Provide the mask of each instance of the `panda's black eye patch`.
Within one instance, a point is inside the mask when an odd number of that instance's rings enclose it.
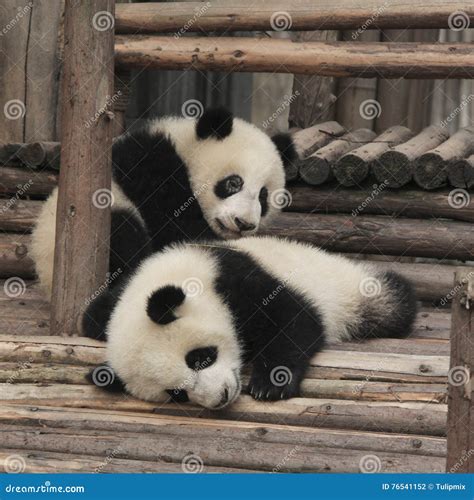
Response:
[[[214,188],[214,192],[216,196],[222,199],[229,197],[241,191],[244,183],[243,179],[238,175],[232,175],[223,179],[216,184]]]
[[[260,191],[259,196],[259,200],[261,207],[261,216],[265,216],[268,211],[268,189],[264,186]]]
[[[199,371],[209,367],[216,361],[217,357],[218,351],[217,347],[213,346],[208,347],[195,349],[187,353],[185,360],[188,367],[196,371]]]

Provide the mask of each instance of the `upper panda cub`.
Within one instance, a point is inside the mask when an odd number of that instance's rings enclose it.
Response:
[[[139,130],[125,134],[113,144],[112,219],[110,269],[112,274],[118,270],[125,275],[133,270],[140,261],[154,250],[158,250],[173,242],[215,237],[227,239],[253,234],[264,220],[278,209],[269,202],[270,193],[285,186],[284,162],[289,162],[297,155],[289,135],[281,134],[271,138],[250,123],[234,117],[229,111],[219,108],[205,111],[198,120],[174,117],[153,120]],[[44,204],[32,236],[31,252],[40,281],[47,293],[51,294],[57,193],[56,189]]]
[[[253,366],[248,390],[255,399],[274,400],[298,396],[301,381],[313,355],[321,349],[325,341],[331,342],[378,337],[400,337],[408,335],[415,317],[416,303],[411,285],[402,277],[392,272],[382,272],[366,263],[349,260],[303,243],[268,237],[251,237],[233,241],[174,245],[145,259],[117,298],[107,291],[91,305],[84,316],[85,335],[96,336],[98,324],[107,334],[107,360],[116,375],[114,387],[124,388],[137,397],[153,401],[164,401],[170,396],[189,400],[209,408],[221,408],[234,401],[241,391],[241,368],[243,362],[251,362]]]

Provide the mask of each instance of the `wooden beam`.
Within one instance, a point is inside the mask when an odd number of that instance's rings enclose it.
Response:
[[[474,365],[474,317],[472,310],[474,303],[474,272],[457,272],[453,289],[457,292],[452,308],[451,354],[450,369],[448,376],[448,438],[447,471],[453,472],[474,473],[474,385],[473,381]]]
[[[474,200],[471,204],[467,198],[465,204],[453,204],[451,189],[446,189],[429,192],[415,189],[396,191],[385,189],[383,185],[366,185],[360,189],[348,189],[340,187],[328,186],[313,187],[298,184],[287,186],[291,196],[291,202],[285,211],[298,212],[325,213],[344,213],[356,216],[363,215],[377,215],[400,216],[423,219],[438,218],[445,218],[469,222],[474,222]]]
[[[432,78],[474,78],[474,52],[471,44],[455,43],[436,44],[430,43],[394,43],[296,42],[287,39],[211,37],[201,37],[125,36],[118,36],[115,47],[116,55],[116,62],[119,67],[136,68],[151,68],[184,70],[191,69],[200,70],[256,72],[274,72],[300,74],[314,74],[337,77]]]
[[[445,259],[471,260],[474,253],[474,235],[471,224],[462,222],[439,221],[435,223],[426,220],[410,219],[400,219],[377,216],[359,216],[315,214],[284,213],[267,224],[263,233],[269,235],[277,235],[307,241],[330,250],[342,252],[430,257]]]
[[[61,122],[62,132],[61,155],[62,167],[60,171],[56,228],[55,267],[53,281],[51,321],[51,334],[56,335],[74,335],[79,333],[79,319],[87,297],[104,281],[108,267],[110,223],[110,203],[97,202],[104,195],[110,199],[111,191],[111,155],[113,128],[108,102],[113,92],[114,71],[113,64],[113,50],[114,34],[113,30],[114,0],[92,0],[88,2],[67,2],[65,10],[65,45],[62,90]]]
[[[37,195],[44,196],[49,195],[57,184],[57,176],[54,172],[48,171],[36,171],[26,168],[0,167],[0,194],[16,194],[19,190],[19,186],[26,188],[24,195]]]
[[[306,30],[372,29],[389,28],[448,28],[450,17],[455,12],[465,12],[465,23],[474,22],[474,8],[465,1],[453,0],[419,0],[415,2],[408,0],[339,0],[336,4],[331,0],[293,0],[289,2],[285,0],[272,0],[272,2],[256,2],[252,0],[233,0],[231,4],[225,0],[215,0],[211,3],[195,2],[142,3],[117,5],[116,22],[117,33],[142,33],[165,32],[206,32],[251,31],[279,29]],[[276,16],[281,11],[285,16]]]

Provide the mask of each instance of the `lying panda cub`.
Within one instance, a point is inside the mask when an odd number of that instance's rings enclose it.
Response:
[[[115,142],[112,153],[113,166],[112,201],[110,272],[113,276],[119,270],[123,277],[134,269],[143,258],[171,243],[216,237],[230,239],[254,233],[263,221],[279,210],[269,202],[269,194],[284,187],[285,180],[283,164],[292,161],[297,155],[289,134],[279,134],[271,138],[251,124],[233,116],[229,111],[219,108],[207,110],[198,120],[174,117],[153,120],[139,130],[126,134]],[[31,252],[41,284],[47,293],[51,296],[57,193],[55,189],[44,205],[32,235]],[[103,193],[102,201],[99,193],[95,203],[107,203],[107,194]]]
[[[352,261],[306,244],[272,237],[251,237],[233,241],[172,246],[146,259],[118,296],[107,292],[92,304],[84,318],[85,335],[96,336],[98,323],[107,333],[107,360],[117,377],[111,389],[124,388],[134,396],[151,401],[165,401],[171,396],[182,401],[187,399],[208,408],[219,409],[233,402],[241,391],[241,368],[245,361],[253,364],[248,391],[257,400],[276,400],[298,396],[301,382],[313,355],[322,349],[324,343],[381,337],[402,337],[408,335],[415,317],[416,303],[411,285],[402,277],[392,272],[380,272],[366,263]]]

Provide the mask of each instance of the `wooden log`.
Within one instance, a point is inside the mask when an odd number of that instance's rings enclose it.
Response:
[[[338,252],[398,255],[471,260],[474,253],[474,236],[471,224],[462,222],[440,221],[435,225],[429,221],[414,219],[395,219],[379,216],[366,216],[350,217],[342,215],[324,215],[314,214],[284,213],[266,225],[263,234],[280,236],[298,239]]]
[[[333,171],[338,182],[344,186],[359,186],[368,175],[372,163],[378,159],[381,155],[392,147],[408,140],[414,135],[407,127],[395,126],[388,129],[377,137],[374,141],[358,147],[343,156],[334,164]]]
[[[60,143],[56,142],[32,142],[30,143],[11,143],[0,146],[0,162],[6,164],[24,164],[30,167],[48,166],[49,168],[59,169],[60,157]]]
[[[0,167],[0,194],[9,194],[18,193],[20,188],[24,189],[24,195],[46,196],[53,190],[57,183],[57,177],[55,173],[46,171],[33,171],[22,168]]]
[[[22,232],[30,230],[34,226],[38,214],[43,203],[42,201],[32,200],[22,200],[15,196],[6,200],[0,198],[0,230],[5,231],[15,231]]]
[[[323,184],[333,177],[333,167],[340,157],[341,157],[349,151],[356,148],[362,143],[370,142],[375,137],[375,133],[368,129],[360,129],[346,134],[339,139],[333,141],[299,162],[299,169],[300,175],[304,181],[310,184],[315,185]]]
[[[367,401],[390,401],[409,402],[424,401],[434,403],[446,403],[447,395],[446,384],[403,383],[397,384],[386,382],[367,381],[361,382],[357,380],[340,380],[310,379],[304,379],[301,389],[301,397],[337,399]],[[5,362],[0,364],[0,382],[12,384],[49,384],[54,383],[87,385],[86,376],[91,367],[49,363],[21,363]],[[348,350],[358,346],[342,345]],[[243,378],[244,386],[248,383],[248,376]],[[333,348],[341,348],[340,344]]]
[[[338,123],[334,121],[329,121],[306,128],[295,131],[292,135],[293,141],[299,158],[302,159],[316,151],[318,149],[326,145],[336,137],[343,135],[345,131],[343,127]],[[295,180],[298,176],[299,166],[299,161],[297,160],[285,168],[287,181]]]
[[[60,406],[64,408],[89,408],[128,411],[151,411],[163,415],[171,415],[229,419],[267,423],[279,423],[284,422],[288,425],[324,427],[385,432],[398,432],[410,434],[424,434],[434,436],[443,436],[446,432],[446,422],[447,408],[445,404],[426,404],[426,402],[374,402],[326,399],[299,398],[271,403],[257,402],[247,395],[243,395],[231,406],[218,412],[208,410],[189,404],[183,405],[171,403],[150,403],[121,395],[107,394],[92,386],[59,384],[45,386],[29,384],[0,384],[2,404],[16,402],[24,405],[37,406]]]
[[[29,236],[18,234],[0,234],[0,277],[14,277],[30,279],[34,277],[34,263],[28,254]]]
[[[302,444],[298,446],[260,441],[237,441],[217,435],[213,439],[191,436],[184,440],[178,440],[172,435],[156,436],[152,434],[127,433],[119,434],[115,432],[93,431],[84,432],[79,429],[58,429],[24,428],[12,425],[0,431],[6,447],[17,449],[22,447],[33,450],[101,456],[107,465],[106,458],[112,454],[116,458],[121,458],[150,461],[163,457],[168,462],[182,464],[183,470],[189,470],[185,459],[191,454],[200,462],[199,468],[206,472],[206,466],[217,467],[226,467],[273,472],[358,472],[360,467],[359,463],[366,453],[359,450],[327,448]],[[426,471],[427,461],[418,456],[380,451],[377,455],[381,463],[381,469],[390,472]],[[430,457],[429,471],[442,471],[446,460],[440,457]]]
[[[449,182],[453,187],[460,188],[469,189],[474,187],[474,154],[464,159],[460,159],[453,161],[449,162],[447,169]]]
[[[183,473],[183,465],[179,463],[170,463],[155,457],[154,461],[118,459],[109,454],[101,457],[87,455],[47,452],[40,450],[28,450],[24,448],[0,451],[0,467],[3,471],[8,468],[7,464],[11,462],[11,455],[19,455],[23,457],[25,462],[25,469],[21,472],[28,473],[55,474],[60,473],[134,473],[138,474],[145,473]],[[219,467],[207,466],[205,471],[211,473],[253,473],[251,470],[226,467]]]
[[[123,35],[117,37],[115,48],[116,56],[115,60],[118,67],[135,68],[157,68],[162,69],[266,72],[274,72],[342,77],[427,78],[474,78],[474,55],[468,44],[454,43],[439,44],[421,43],[365,43],[349,44],[342,42],[307,42],[297,43],[286,39],[213,37],[172,37]]]
[[[474,348],[473,344],[474,332],[474,324],[472,310],[472,302],[474,298],[474,280],[472,272],[458,272],[454,282],[456,294],[452,310],[451,357],[448,378],[448,429],[447,472],[455,472],[474,473],[474,387],[473,379],[474,367]]]
[[[428,218],[446,218],[474,223],[474,207],[470,204],[457,207],[449,203],[452,197],[451,190],[447,189],[429,192],[417,189],[398,191],[384,190],[383,186],[377,185],[370,186],[355,190],[342,188],[334,189],[333,185],[319,187],[316,192],[314,188],[301,184],[288,187],[291,197],[291,204],[284,210],[294,212],[331,213],[346,213],[354,216],[363,215],[387,215],[395,217],[399,216],[423,219]]]
[[[208,5],[198,2],[169,2],[162,5],[158,3],[140,3],[136,5],[123,4],[117,6],[116,19],[116,33],[145,33],[194,31],[198,32],[259,31],[290,29],[295,30],[314,30],[322,28],[332,30],[356,29],[362,31],[366,29],[413,28],[449,28],[448,20],[453,12],[462,11],[466,16],[466,23],[474,23],[474,11],[468,3],[457,0],[421,0],[415,3],[408,3],[403,0],[391,0],[389,6],[380,0],[355,1],[351,0],[339,0],[336,10],[330,1],[320,1],[315,3],[310,0],[300,0],[289,3],[283,0],[272,0],[271,4],[249,0],[235,0],[230,4],[221,0]],[[287,15],[278,17],[274,14],[282,11]]]
[[[168,434],[185,441],[190,437],[200,436],[212,439],[217,435],[237,441],[263,442],[296,445],[318,446],[326,448],[352,449],[444,457],[446,453],[446,439],[424,436],[413,436],[390,433],[385,434],[346,430],[342,431],[315,427],[294,426],[290,427],[284,424],[262,424],[258,422],[249,422],[215,419],[172,416],[165,416],[158,414],[123,412],[89,409],[75,409],[41,406],[32,407],[20,404],[5,404],[0,413],[0,422],[4,425],[16,425],[48,428],[77,429],[103,431],[129,432],[155,435]]]
[[[111,0],[93,0],[86,3],[67,3],[65,9],[65,45],[63,69],[61,120],[62,133],[61,152],[62,167],[60,172],[56,224],[56,236],[51,317],[51,334],[56,335],[74,335],[80,333],[80,320],[85,300],[104,280],[108,269],[110,222],[110,202],[98,203],[99,196],[111,197],[111,155],[113,132],[111,113],[107,108],[114,87],[113,46],[114,40],[113,21],[115,1]]]
[[[433,189],[438,188],[447,184],[448,174],[448,163],[470,155],[474,153],[474,126],[459,130],[446,141],[437,147],[421,155],[416,162],[414,174],[414,179],[419,186],[425,189]]]
[[[379,182],[387,182],[388,187],[397,188],[402,186],[411,181],[414,173],[414,163],[417,158],[424,153],[438,146],[448,138],[449,134],[446,129],[440,126],[433,125],[425,129],[419,134],[403,144],[396,146],[392,150],[385,152],[373,166],[373,173]]]

